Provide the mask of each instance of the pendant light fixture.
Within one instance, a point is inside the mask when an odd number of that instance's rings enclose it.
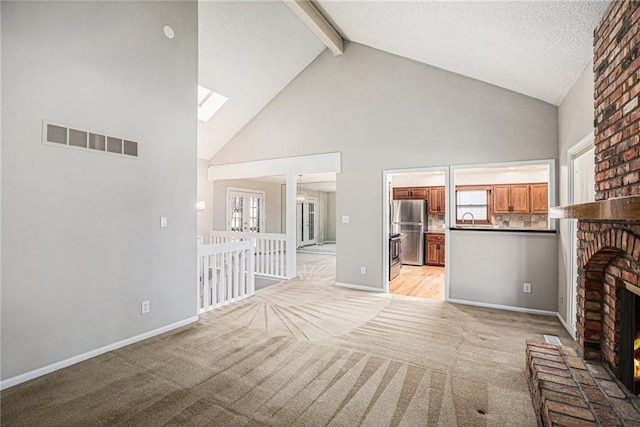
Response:
[[[296,195],[296,201],[297,203],[301,203],[305,202],[307,197],[307,193],[303,191],[302,186],[302,174],[298,175],[298,189]]]

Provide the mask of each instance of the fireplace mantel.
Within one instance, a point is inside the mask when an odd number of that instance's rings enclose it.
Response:
[[[561,219],[576,219],[585,220],[640,221],[640,196],[628,196],[587,203],[555,207],[550,207],[549,212],[550,218]]]

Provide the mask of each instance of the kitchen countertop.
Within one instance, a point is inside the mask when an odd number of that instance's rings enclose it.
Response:
[[[536,233],[555,234],[557,231],[553,229],[540,229],[528,228],[530,229],[522,228],[500,228],[476,226],[459,226],[457,227],[450,227],[450,230],[459,231],[470,231],[493,232],[519,232]]]

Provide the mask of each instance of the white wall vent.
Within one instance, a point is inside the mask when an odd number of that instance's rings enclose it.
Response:
[[[138,142],[85,130],[80,130],[57,124],[44,120],[43,124],[42,143],[46,145],[62,146],[63,145],[71,148],[116,155],[132,158],[137,158],[139,153],[138,146]]]

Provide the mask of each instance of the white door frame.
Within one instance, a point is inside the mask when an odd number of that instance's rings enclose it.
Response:
[[[314,237],[315,243],[312,244],[318,244],[319,218],[319,200],[314,197],[307,197],[304,202],[298,202],[296,208],[296,225],[297,233],[300,229],[304,220],[301,212],[297,209],[305,204],[314,203]],[[302,240],[302,236],[297,234],[298,247],[302,247],[304,245],[309,245],[313,243],[306,243]]]
[[[227,231],[231,231],[230,199],[232,193],[254,194],[261,196],[262,202],[260,208],[260,228],[261,232],[265,232],[266,207],[266,195],[265,191],[233,187],[226,187],[226,227]],[[245,213],[244,206],[243,207],[243,217]]]
[[[577,236],[577,220],[571,219],[569,225],[569,259],[571,264],[567,269],[567,287],[566,291],[567,299],[567,315],[566,324],[572,329],[568,331],[572,333],[575,339],[576,328],[577,282],[577,250],[576,246]],[[591,132],[578,142],[567,150],[568,158],[568,176],[567,188],[568,205],[575,204],[575,159],[589,150],[594,147],[594,133]]]
[[[445,208],[447,213],[444,217],[444,226],[445,240],[448,244],[445,244],[445,278],[444,301],[449,301],[449,282],[450,260],[450,247],[449,212],[451,212],[450,203],[450,166],[441,166],[439,167],[432,167],[403,169],[383,170],[382,182],[383,194],[383,198],[382,209],[383,213],[382,244],[383,248],[382,255],[383,275],[382,279],[384,293],[389,293],[389,228],[391,175],[401,173],[418,173],[439,171],[444,172],[445,178]]]

